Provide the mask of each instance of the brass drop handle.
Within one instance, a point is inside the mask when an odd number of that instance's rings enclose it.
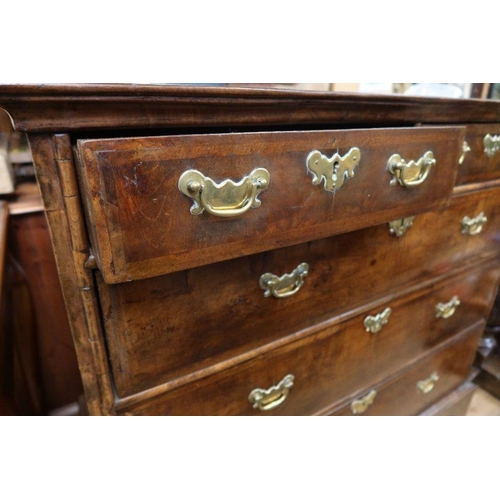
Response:
[[[487,218],[482,211],[477,217],[471,218],[467,216],[462,219],[462,227],[461,232],[466,235],[473,236],[478,234],[483,230],[483,225],[487,222]]]
[[[257,168],[238,182],[227,179],[218,183],[196,170],[188,170],[181,175],[178,182],[178,187],[181,192],[194,201],[190,211],[192,215],[198,215],[205,211],[215,216],[224,217],[233,217],[241,215],[251,208],[258,208],[261,204],[258,195],[270,185],[270,173],[264,168]]]
[[[438,303],[435,308],[436,310],[436,317],[445,319],[451,317],[455,313],[456,309],[461,303],[458,297],[454,296],[448,302],[444,303]]]
[[[426,394],[430,392],[434,389],[436,383],[439,379],[438,373],[434,372],[426,379],[418,382],[416,386],[418,391],[423,394]]]
[[[484,151],[489,158],[492,158],[500,149],[500,135],[493,135],[487,134],[484,138],[483,142],[484,146]]]
[[[289,297],[298,292],[303,285],[305,277],[308,275],[309,267],[308,263],[301,263],[296,269],[289,274],[285,274],[280,277],[270,273],[266,273],[261,276],[259,284],[262,289],[265,290],[264,295],[265,297],[269,297],[272,295],[277,298],[284,298]]]
[[[364,324],[366,331],[375,334],[381,330],[383,326],[387,324],[391,313],[391,308],[387,307],[384,311],[375,315],[371,315],[367,316],[364,320]]]
[[[359,164],[361,157],[360,149],[356,147],[352,147],[343,157],[336,152],[330,159],[318,150],[311,151],[306,160],[307,170],[313,175],[312,184],[317,185],[324,181],[324,190],[334,192],[341,188],[346,179],[354,177],[354,169]]]
[[[415,187],[421,185],[426,179],[432,167],[437,164],[432,151],[428,151],[419,160],[406,162],[399,154],[395,154],[390,157],[387,164],[387,168],[393,177],[390,183],[392,185],[398,184],[407,188]]]
[[[356,415],[357,414],[361,414],[365,412],[374,402],[377,392],[376,390],[371,390],[368,394],[361,398],[353,401],[350,406],[351,408],[351,412]]]
[[[399,238],[403,236],[408,230],[408,229],[412,227],[414,222],[415,216],[412,216],[392,221],[388,223],[389,227],[389,233]]]
[[[467,153],[471,151],[471,149],[467,142],[468,141],[464,141],[462,145],[462,153],[459,159],[459,164],[461,165],[465,161],[465,157]]]
[[[282,404],[288,396],[290,390],[293,386],[294,382],[294,375],[288,374],[278,384],[267,389],[262,389],[258,388],[253,390],[249,395],[248,399],[254,409],[258,409],[262,411],[268,411],[273,409]]]

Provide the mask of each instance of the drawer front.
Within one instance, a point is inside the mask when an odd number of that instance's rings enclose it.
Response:
[[[464,127],[438,127],[432,128],[357,130],[336,130],[316,132],[256,133],[180,136],[128,139],[78,140],[80,180],[96,259],[106,283],[116,283],[150,277],[359,229],[446,205],[455,181],[457,163],[463,138]]]
[[[460,335],[455,341],[441,350],[423,359],[407,370],[384,383],[370,388],[352,398],[350,402],[331,415],[344,416],[360,415],[367,416],[402,416],[417,415],[461,384],[467,377],[470,371],[484,327],[484,322]]]
[[[500,188],[454,197],[448,210],[417,216],[408,232],[400,238],[390,235],[388,226],[384,225],[335,237],[140,281],[110,286],[100,281],[99,290],[102,299],[107,338],[117,386],[121,395],[130,394],[238,355],[325,322],[386,296],[400,294],[411,284],[452,271],[479,258],[498,256],[499,250],[498,236]],[[295,273],[303,262],[309,265],[307,276],[295,275],[294,286],[296,294],[279,299],[261,288],[260,281],[263,275],[273,274],[277,277]],[[468,235],[461,233],[461,222],[465,214],[473,216],[483,210],[488,219],[479,235]],[[496,278],[493,272],[478,295],[488,305]],[[277,293],[287,293],[288,288],[277,286]],[[480,279],[472,273],[472,280]]]
[[[197,412],[195,399],[206,400],[205,414],[222,411],[208,402],[213,400],[224,409],[234,400],[235,407],[231,411],[244,414],[249,411],[244,393],[252,385],[265,388],[274,385],[287,374],[293,374],[306,396],[291,397],[289,402],[276,412],[305,414],[315,412],[356,391],[397,371],[468,325],[472,324],[485,316],[494,296],[493,289],[497,287],[500,273],[499,265],[495,265],[445,282],[439,287],[425,290],[384,304],[342,323],[333,325],[319,332],[274,348],[263,349],[260,355],[226,370],[219,371],[181,389],[171,391],[165,397],[165,408],[172,405],[168,412]],[[173,363],[185,355],[180,349],[173,353],[173,342],[167,342],[170,352],[164,350],[162,360],[163,372],[158,361],[154,363],[152,355],[139,363],[131,356],[115,366],[114,375],[118,393],[123,396],[144,389],[153,381],[164,381],[169,355]],[[204,340],[203,334],[198,335],[198,345],[192,340],[192,349],[203,350],[207,341],[216,342],[221,331],[215,331]],[[373,319],[386,310],[390,308],[389,320],[378,329],[373,328]],[[457,307],[451,304],[452,311],[444,307],[448,314],[437,318],[437,305],[445,306],[456,298],[461,302]],[[181,407],[172,402],[177,399],[176,394],[183,394]],[[180,344],[186,352],[190,350],[188,343]],[[137,367],[125,377],[125,371],[132,367]],[[110,349],[111,357],[122,354]]]
[[[457,180],[457,184],[463,184],[500,179],[500,124],[479,124],[477,125],[468,125],[466,130],[465,141],[467,144],[463,150],[463,155],[458,169]]]
[[[472,399],[477,389],[477,385],[469,381],[467,381],[449,394],[444,397],[431,406],[425,409],[420,415],[423,416],[464,416],[466,415]]]

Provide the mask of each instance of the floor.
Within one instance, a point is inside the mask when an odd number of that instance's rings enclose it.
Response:
[[[480,388],[478,388],[472,398],[467,414],[467,416],[500,416],[500,400],[497,399],[489,393],[485,391]]]

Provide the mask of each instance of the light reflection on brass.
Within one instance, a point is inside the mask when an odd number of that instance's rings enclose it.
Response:
[[[461,232],[466,235],[473,236],[478,234],[483,230],[483,225],[487,222],[487,218],[482,211],[477,217],[471,218],[467,216],[462,219],[462,227]]]
[[[462,153],[459,159],[459,164],[463,164],[464,160],[465,162],[465,157],[467,153],[471,151],[471,149],[467,142],[465,141],[464,140],[462,147]]]
[[[404,187],[410,188],[422,184],[426,179],[432,167],[437,164],[432,151],[428,151],[419,160],[406,162],[399,154],[395,154],[390,157],[388,161],[387,168],[393,177],[390,183],[392,185],[398,184]]]
[[[353,414],[361,414],[365,412],[374,402],[377,392],[376,390],[371,390],[368,394],[361,398],[353,401],[350,406]]]
[[[364,323],[367,332],[370,332],[374,334],[378,333],[382,328],[383,326],[387,324],[391,313],[391,308],[388,307],[382,312],[373,316],[370,315],[365,318]]]
[[[437,372],[434,372],[431,376],[424,380],[418,382],[416,386],[418,391],[421,393],[426,394],[430,392],[434,389],[436,383],[439,379]]]
[[[258,388],[253,390],[248,397],[249,402],[251,403],[253,408],[263,411],[268,411],[282,404],[287,397],[290,390],[294,384],[294,375],[288,374],[278,384],[267,389],[262,389]]]
[[[414,215],[410,217],[404,218],[389,222],[389,230],[390,234],[394,235],[397,237],[402,237],[406,233],[408,229],[412,227],[415,217]]]
[[[233,217],[241,215],[251,208],[258,208],[261,204],[258,195],[270,185],[270,173],[264,168],[257,168],[238,182],[227,179],[218,183],[196,170],[189,170],[183,173],[179,179],[178,187],[181,192],[194,201],[190,210],[192,215],[200,215],[204,210],[213,215],[221,217]]]
[[[301,263],[292,273],[284,275],[280,277],[270,273],[266,273],[261,276],[259,284],[262,289],[265,290],[264,296],[269,297],[272,295],[277,298],[284,298],[292,296],[300,290],[304,283],[304,278],[308,275],[309,267],[308,263]]]
[[[484,151],[488,157],[492,158],[500,149],[500,135],[495,135],[493,136],[489,134],[487,134],[484,138],[483,142],[484,146]]]
[[[438,303],[436,306],[436,317],[445,319],[451,317],[455,312],[457,308],[461,303],[458,297],[454,296],[446,303]]]
[[[361,156],[360,148],[352,147],[343,157],[336,153],[330,158],[329,158],[317,150],[310,152],[306,160],[307,170],[313,174],[313,178],[312,183],[315,185],[320,184],[323,179],[324,183],[324,190],[334,192],[340,188],[346,179],[354,177],[354,169],[359,163]]]

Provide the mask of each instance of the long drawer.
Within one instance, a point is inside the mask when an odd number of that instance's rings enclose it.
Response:
[[[98,284],[103,307],[105,329],[117,390],[120,395],[128,395],[260,347],[342,317],[377,300],[404,293],[408,286],[452,271],[479,258],[489,258],[500,253],[497,237],[500,220],[498,202],[500,189],[494,189],[472,195],[455,197],[449,210],[417,216],[411,229],[400,238],[391,235],[387,225],[309,243],[146,280],[117,285]],[[490,302],[497,278],[494,270],[482,278],[474,271],[466,282],[474,289],[481,307],[477,314],[484,314]],[[463,214],[475,215],[479,209],[488,214],[488,220],[479,234],[471,235],[461,233]],[[279,277],[296,271],[292,285],[285,279],[283,285],[262,288],[262,277],[270,274]],[[306,277],[299,274],[303,263],[309,266]],[[296,291],[293,295],[278,298],[273,293],[286,295]]]
[[[460,335],[446,346],[415,364],[410,368],[379,385],[374,386],[353,397],[348,403],[330,414],[337,416],[363,415],[382,416],[405,416],[416,415],[435,403],[462,383],[468,375],[477,349],[478,343],[484,329],[484,321]]]
[[[193,413],[216,414],[227,411],[232,414],[255,414],[254,410],[248,404],[247,395],[256,387],[266,388],[274,385],[289,373],[295,377],[296,387],[285,404],[276,409],[276,414],[307,414],[316,412],[356,391],[388,376],[452,336],[457,332],[483,318],[490,306],[499,280],[500,268],[497,262],[489,266],[446,281],[437,286],[383,304],[356,317],[295,340],[290,338],[285,342],[264,349],[236,365],[231,358],[228,363],[210,367],[193,382],[193,372],[196,379],[196,370],[188,374],[183,387],[172,389],[162,396],[159,411],[153,402],[150,411],[171,414],[189,414]],[[165,350],[161,359],[154,364],[149,357],[140,360],[131,356],[113,367],[118,394],[125,395],[144,389],[153,381],[165,380],[165,366],[169,358],[174,363],[197,347],[194,340],[191,346],[179,343],[179,347],[174,351],[174,342],[165,335],[170,352]],[[206,340],[216,342],[220,332],[206,333]],[[123,406],[136,399],[132,396],[124,399]],[[178,380],[173,380],[170,387],[178,386]],[[124,378],[131,366],[137,367]],[[200,343],[204,342],[203,333],[198,336]],[[196,402],[205,401],[202,409]],[[185,362],[189,366],[189,356]]]
[[[107,284],[146,278],[355,230],[445,206],[454,186],[457,164],[463,140],[464,127],[422,127],[405,129],[376,129],[223,134],[88,140],[78,140],[79,173],[92,244],[97,263]]]

